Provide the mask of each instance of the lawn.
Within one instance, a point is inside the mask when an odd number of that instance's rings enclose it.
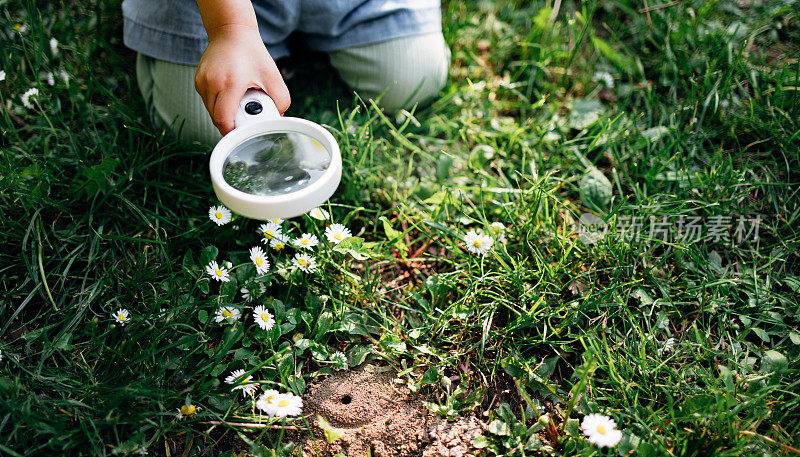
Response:
[[[225,381],[234,370],[244,370],[262,388],[304,395],[309,387],[344,368],[368,364],[395,370],[398,381],[434,415],[452,421],[475,414],[487,427],[471,444],[480,455],[778,456],[800,454],[800,4],[794,0],[553,2],[536,0],[445,2],[443,29],[454,56],[448,84],[433,104],[390,116],[347,90],[324,61],[309,68],[301,58],[285,63],[293,104],[288,114],[323,123],[339,141],[345,166],[341,186],[324,208],[329,219],[301,216],[280,225],[287,236],[316,235],[315,272],[303,272],[292,263],[299,248],[267,249],[257,221],[238,218],[220,227],[209,219],[209,208],[217,204],[207,172],[208,147],[181,142],[149,123],[134,80],[134,55],[122,45],[120,0],[0,2],[0,212],[0,455],[299,455],[295,431],[302,437],[315,417],[276,419],[259,413],[252,399]],[[579,425],[593,412],[614,419],[623,436],[616,446],[604,449],[588,442]],[[229,262],[229,282],[215,281],[205,270],[210,261]],[[272,268],[258,275],[248,250],[262,245]],[[354,235],[337,245],[324,232],[335,222],[345,225]],[[252,317],[256,305],[272,314],[276,325],[264,331]],[[467,248],[473,233],[487,237],[480,253]],[[123,325],[113,317],[120,308],[130,313]],[[215,318],[227,306],[237,318]]]

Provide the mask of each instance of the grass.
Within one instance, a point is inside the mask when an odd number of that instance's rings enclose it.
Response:
[[[366,243],[345,249],[319,248],[320,273],[306,276],[278,269],[262,280],[268,287],[263,297],[280,324],[269,332],[258,331],[249,319],[237,325],[219,325],[210,318],[221,303],[250,309],[237,290],[255,281],[246,250],[256,242],[258,222],[240,219],[218,228],[205,215],[215,199],[207,178],[207,148],[180,142],[147,122],[133,77],[133,55],[122,46],[119,1],[102,0],[78,3],[3,3],[0,16],[0,100],[5,108],[0,116],[0,245],[0,455],[113,455],[146,448],[153,454],[230,455],[243,444],[251,455],[290,454],[293,446],[278,432],[209,425],[211,421],[265,422],[222,382],[231,369],[245,368],[266,385],[302,394],[308,381],[331,372],[330,354],[343,350],[350,361],[390,365],[442,415],[452,417],[474,411],[491,425],[479,444],[486,455],[791,455],[800,449],[799,320],[800,35],[793,1],[738,2],[690,1],[650,5],[629,1],[564,3],[555,15],[549,2],[447,2],[443,33],[454,54],[450,81],[438,100],[404,118],[385,117],[368,101],[356,99],[324,71],[301,71],[289,81],[294,100],[291,114],[328,124],[341,146],[346,172],[327,209]],[[624,432],[619,446],[607,451],[589,445],[577,429],[579,419],[593,411],[613,417]],[[467,253],[461,239],[468,230],[488,231],[492,221],[506,225],[505,239],[483,257]],[[584,244],[574,226],[584,212],[607,221],[610,232],[593,244]],[[214,257],[237,264],[233,283],[219,288],[202,271]],[[673,229],[694,219],[705,239],[691,240],[682,232],[648,232],[660,222]],[[323,223],[303,217],[289,223],[295,233],[322,230]],[[174,414],[186,401],[203,408],[194,419],[177,421]],[[132,321],[123,327],[112,324],[111,313],[122,306],[131,311]],[[33,86],[40,94],[33,109],[24,108],[19,96]],[[758,235],[735,232],[741,217],[747,231],[758,214]],[[644,234],[621,236],[631,222],[643,224]],[[49,38],[58,39],[58,53],[51,52]],[[323,86],[325,96],[306,88]]]

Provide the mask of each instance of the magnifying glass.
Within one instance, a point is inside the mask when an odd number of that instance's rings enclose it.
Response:
[[[209,161],[210,174],[215,194],[224,205],[236,213],[251,219],[267,220],[277,218],[290,218],[304,214],[328,200],[336,190],[341,180],[342,164],[339,146],[331,134],[319,124],[303,119],[291,117],[281,117],[272,99],[264,91],[249,89],[241,100],[234,122],[235,128],[221,139],[214,148]]]

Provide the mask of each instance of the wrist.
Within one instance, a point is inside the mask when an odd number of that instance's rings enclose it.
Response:
[[[207,32],[209,43],[220,39],[250,39],[256,37],[260,40],[260,36],[257,25],[234,23],[229,23],[227,24],[223,24],[209,28]]]

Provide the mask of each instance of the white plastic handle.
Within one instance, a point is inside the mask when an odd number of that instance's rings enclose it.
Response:
[[[270,120],[280,118],[280,114],[273,100],[264,92],[258,89],[248,89],[240,102],[234,121],[234,127],[239,128],[261,120]]]

